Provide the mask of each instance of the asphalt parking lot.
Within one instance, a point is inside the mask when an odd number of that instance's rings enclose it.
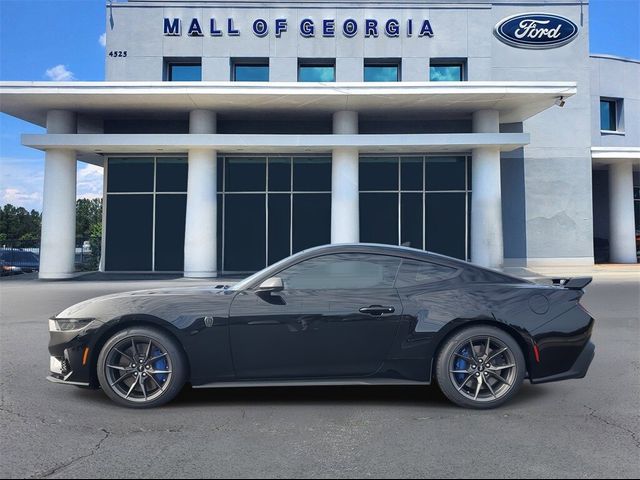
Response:
[[[598,478],[637,478],[640,474],[640,277],[628,275],[598,277],[588,288],[584,303],[597,319],[594,340],[598,350],[587,379],[536,386],[526,385],[516,400],[501,409],[487,412],[467,411],[449,404],[435,387],[362,387],[201,390],[186,389],[172,404],[157,410],[135,411],[116,407],[99,391],[88,391],[45,382],[48,369],[47,318],[69,305],[90,297],[120,291],[180,284],[193,285],[189,280],[99,281],[43,282],[26,278],[0,281],[0,476],[48,478],[161,477],[455,477],[478,478],[529,477]]]

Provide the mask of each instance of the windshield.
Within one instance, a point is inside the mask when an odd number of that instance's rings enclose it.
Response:
[[[14,250],[12,251],[7,251],[0,253],[0,259],[1,259],[7,262],[21,262],[38,263],[38,259],[36,255],[30,252]]]

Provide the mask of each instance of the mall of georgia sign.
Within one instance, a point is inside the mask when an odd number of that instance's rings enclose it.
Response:
[[[494,33],[499,40],[508,45],[519,48],[530,49],[548,49],[555,48],[565,45],[574,40],[578,33],[578,26],[570,20],[558,15],[542,13],[525,13],[511,16],[503,19],[495,26]]]

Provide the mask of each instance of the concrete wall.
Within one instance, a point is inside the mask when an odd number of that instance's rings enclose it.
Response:
[[[314,1],[300,2],[298,8],[279,2],[227,2],[132,1],[124,4],[116,3],[112,9],[113,27],[107,22],[107,50],[127,50],[127,58],[107,58],[107,80],[162,80],[163,57],[203,57],[203,80],[229,81],[230,77],[230,59],[234,57],[269,57],[271,81],[296,81],[298,58],[336,58],[337,81],[362,81],[364,58],[402,58],[402,81],[427,81],[429,60],[435,58],[466,58],[469,81],[553,80],[578,82],[578,94],[570,99],[564,108],[555,107],[517,126],[507,126],[531,133],[531,145],[503,157],[503,173],[505,250],[508,263],[591,263],[593,258],[593,229],[591,172],[592,104],[588,33],[588,6],[577,2],[547,0],[520,2],[501,0],[486,2],[459,1],[454,3],[398,1],[392,0],[374,6],[365,2],[343,1],[324,2]],[[493,29],[497,22],[510,15],[537,10],[566,16],[579,26],[579,36],[568,45],[548,50],[524,50],[505,45],[494,37]],[[324,18],[336,18],[337,30],[345,18],[356,19],[361,30],[355,38],[346,38],[338,31],[335,38],[303,38],[297,30],[302,18],[312,18],[317,26]],[[400,38],[390,38],[382,33],[376,38],[364,38],[362,31],[365,18],[398,18],[402,27]],[[202,37],[167,37],[163,35],[163,17],[181,17],[185,30],[191,18],[198,17],[206,35]],[[278,38],[271,32],[261,39],[250,31],[254,18],[266,18],[272,30],[276,18],[288,18],[288,31]],[[232,16],[241,37],[211,37],[207,31],[210,17],[217,17],[219,25]],[[433,38],[406,37],[405,30],[408,18],[414,18],[414,30],[423,19],[429,19],[435,34]],[[367,124],[365,130],[378,130],[373,124]]]
[[[591,71],[591,107],[592,111],[591,124],[592,146],[613,147],[640,147],[640,61],[607,56],[598,56],[594,55],[590,57]],[[623,108],[621,114],[623,127],[623,131],[616,134],[601,132],[600,123],[600,97],[605,97],[623,100]]]

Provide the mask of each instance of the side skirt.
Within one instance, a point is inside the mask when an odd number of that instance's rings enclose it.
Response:
[[[327,379],[295,380],[264,380],[215,382],[199,385],[193,385],[193,388],[201,389],[210,388],[243,388],[266,387],[293,387],[316,386],[428,386],[431,382],[425,382],[397,379],[378,379],[373,378],[369,379],[341,379],[343,380]]]

